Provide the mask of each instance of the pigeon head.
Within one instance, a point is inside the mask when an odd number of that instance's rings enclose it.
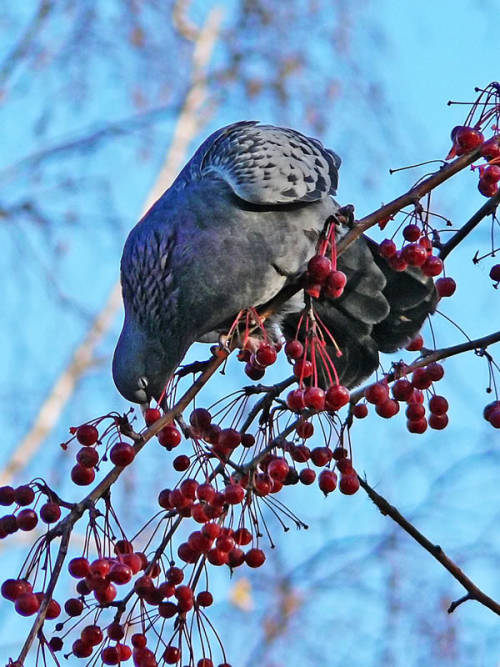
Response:
[[[175,369],[176,361],[172,361],[157,338],[150,337],[134,322],[133,318],[125,318],[129,319],[122,331],[114,354],[112,368],[114,382],[120,393],[129,401],[146,405],[153,399],[159,399],[167,382]]]

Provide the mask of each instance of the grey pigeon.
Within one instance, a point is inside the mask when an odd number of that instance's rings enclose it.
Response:
[[[332,197],[336,191],[340,158],[317,141],[293,130],[245,121],[226,126],[207,138],[173,183],[130,233],[125,244],[121,264],[121,276],[125,315],[124,324],[113,358],[113,377],[118,390],[127,400],[144,404],[159,396],[193,342],[217,340],[218,335],[225,331],[240,310],[265,304],[304,270],[326,221],[340,208]],[[319,315],[331,329],[344,354],[335,361],[341,382],[352,388],[377,368],[379,351],[393,351],[405,345],[417,332],[436,302],[433,282],[418,271],[395,273],[377,253],[377,244],[363,236],[339,257],[339,267],[349,277],[343,296],[335,300],[323,298],[316,303]],[[304,301],[298,293],[272,318],[286,338],[293,338]]]

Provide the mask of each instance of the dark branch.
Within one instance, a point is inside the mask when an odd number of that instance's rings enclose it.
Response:
[[[388,516],[394,521],[418,543],[449,571],[454,578],[466,589],[468,593],[465,597],[450,605],[449,613],[453,612],[456,607],[467,599],[475,600],[487,607],[495,613],[500,615],[500,604],[488,596],[475,585],[453,561],[448,557],[440,546],[434,544],[429,540],[392,505],[384,498],[377,493],[365,480],[358,476],[361,485],[372,501],[378,508],[383,515]]]

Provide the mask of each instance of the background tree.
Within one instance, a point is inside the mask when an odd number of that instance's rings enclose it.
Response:
[[[489,9],[467,15],[467,26],[483,45],[481,73],[469,71],[467,54],[431,46],[439,31],[459,35],[464,15],[403,16],[393,2],[375,10],[364,3],[331,6],[327,3],[276,3],[271,12],[258,2],[226,3],[221,24],[205,4],[109,3],[42,3],[10,8],[3,21],[6,48],[1,73],[5,138],[3,217],[4,272],[8,277],[2,346],[5,372],[3,423],[7,425],[6,472],[11,474],[10,456],[105,301],[116,278],[122,239],[137,217],[145,192],[154,180],[192,89],[193,51],[203,25],[212,31],[214,51],[202,69],[205,97],[191,125],[192,141],[225,123],[250,116],[289,125],[318,136],[342,155],[340,201],[356,203],[358,218],[407,188],[424,171],[387,177],[387,168],[447,154],[449,129],[464,120],[462,108],[443,109],[447,97],[468,100],[474,85],[494,80],[487,28]],[[417,661],[438,658],[444,664],[484,664],[499,651],[491,612],[469,603],[449,618],[439,607],[458,596],[450,591],[450,577],[433,564],[359,496],[311,504],[309,488],[286,495],[312,530],[298,537],[285,536],[287,551],[276,549],[276,562],[259,571],[246,588],[246,575],[221,583],[217,598],[234,600],[216,607],[217,616],[234,618],[234,604],[240,611],[239,631],[223,637],[235,664],[256,659],[279,665],[292,636],[297,664],[343,661],[347,657],[355,661],[400,664],[412,645]],[[449,552],[493,598],[495,539],[495,434],[480,417],[488,382],[486,364],[471,354],[446,365],[449,393],[451,425],[445,432],[412,439],[406,435],[403,421],[385,424],[374,446],[373,423],[357,425],[357,455],[371,482]],[[77,424],[109,407],[125,409],[110,385],[108,360],[119,326],[111,317],[112,330],[85,363],[88,369],[50,437],[15,480],[15,484],[52,469],[48,481],[69,498],[78,498],[66,483],[73,460],[55,445],[66,437],[68,424]],[[458,281],[457,298],[446,303],[446,313],[476,338],[488,331],[497,328],[494,293],[487,275],[493,261],[467,265],[476,249],[487,247],[490,226],[482,224],[469,245],[450,257],[448,270]],[[152,446],[143,452],[114,495],[137,493],[137,505],[124,508],[129,522],[139,524],[152,510],[138,489],[150,484],[159,490],[168,483],[157,470],[158,450]],[[476,191],[476,175],[464,174],[435,194],[432,207],[460,226],[484,201]],[[18,533],[3,544],[6,567],[25,556],[27,542]],[[8,606],[3,606],[5,637],[26,632]],[[313,642],[322,627],[339,627],[339,641],[326,645]],[[224,379],[224,392],[242,384],[240,367]],[[439,347],[457,342],[456,329],[439,330]],[[5,658],[16,651],[6,641]],[[248,651],[249,636],[255,641],[254,653]],[[399,62],[399,69],[386,68],[391,60]],[[423,32],[427,38],[425,50],[420,48]],[[140,163],[142,170],[121,167]],[[214,397],[222,389],[214,382]],[[78,363],[72,375],[80,378]]]

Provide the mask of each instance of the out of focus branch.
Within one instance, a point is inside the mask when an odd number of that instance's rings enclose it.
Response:
[[[383,515],[389,516],[393,520],[448,570],[452,575],[467,591],[467,595],[452,603],[447,611],[451,614],[458,605],[467,600],[476,600],[500,616],[500,604],[488,596],[475,585],[454,562],[450,559],[439,545],[434,544],[430,541],[392,505],[384,498],[375,491],[365,480],[358,476],[360,484]]]
[[[121,303],[121,292],[119,283],[115,283],[105,305],[94,321],[81,344],[76,350],[70,363],[55,382],[33,423],[32,427],[16,449],[0,474],[1,483],[5,484],[26,464],[39,448],[58,420],[63,409],[73,393],[78,381],[88,367],[93,361],[95,348],[111,326]],[[191,84],[184,100],[164,165],[148,195],[142,211],[147,211],[174,179],[181,166],[190,143],[199,131],[203,123],[199,116],[199,112],[206,98],[206,70],[218,37],[222,14],[218,7],[211,10],[194,46]]]
[[[3,87],[16,66],[27,54],[33,42],[53,8],[54,4],[51,0],[41,0],[36,13],[17,43],[7,56],[2,64],[0,68],[0,87]]]

